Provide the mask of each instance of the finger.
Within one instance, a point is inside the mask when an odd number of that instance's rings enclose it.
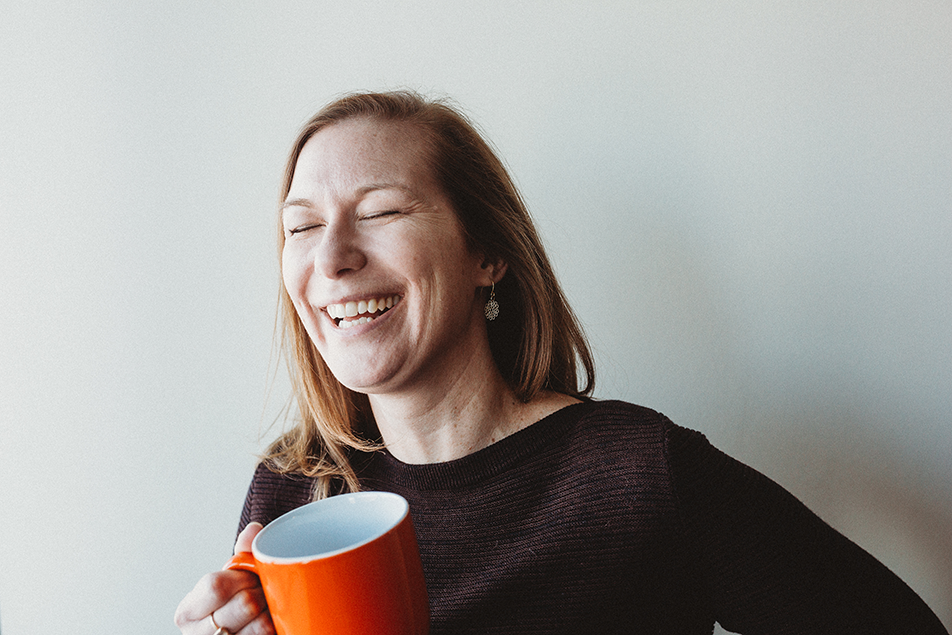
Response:
[[[276,635],[276,630],[272,620],[269,611],[266,610],[251,622],[240,630],[234,633],[234,635]]]
[[[263,527],[259,522],[252,522],[247,525],[240,533],[237,538],[234,550],[234,553],[245,552],[251,551],[252,541],[259,531],[260,532]]]
[[[215,623],[234,634],[241,632],[248,627],[267,611],[267,604],[261,586],[242,590],[214,613]],[[261,624],[257,624],[251,631],[260,630]]]
[[[199,622],[207,617],[213,612],[223,607],[237,594],[244,590],[261,586],[257,576],[249,572],[244,571],[226,570],[208,574],[202,578],[188,595],[180,603],[175,615],[175,622],[183,631],[187,625]]]

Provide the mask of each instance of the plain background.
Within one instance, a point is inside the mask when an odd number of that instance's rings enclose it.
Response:
[[[784,484],[828,521],[896,570],[952,627],[952,50],[952,4],[944,0],[529,2],[73,2],[5,0],[0,27],[0,613],[3,634],[174,633],[173,609],[198,578],[227,559],[256,454],[277,431],[288,390],[283,366],[272,346],[277,288],[274,217],[281,164],[299,125],[320,106],[343,91],[408,87],[454,98],[481,126],[510,166],[537,220],[568,294],[589,333],[601,367],[597,396],[622,398],[656,408]]]

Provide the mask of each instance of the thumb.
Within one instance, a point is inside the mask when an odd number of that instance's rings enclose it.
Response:
[[[239,533],[234,549],[234,553],[249,552],[252,550],[252,542],[254,538],[264,527],[258,522],[251,522]]]

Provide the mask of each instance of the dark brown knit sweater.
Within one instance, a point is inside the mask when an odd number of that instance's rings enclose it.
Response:
[[[383,451],[354,458],[363,488],[396,492],[409,500],[427,580],[434,635],[466,633],[710,634],[716,621],[729,631],[748,634],[798,634],[826,633],[948,635],[938,619],[909,587],[868,554],[826,524],[777,484],[712,447],[701,434],[676,426],[655,411],[619,402],[589,402],[570,406],[470,456],[444,464],[406,465]],[[253,478],[241,517],[241,527],[251,521],[266,523],[310,500],[311,480],[277,475],[260,465]]]

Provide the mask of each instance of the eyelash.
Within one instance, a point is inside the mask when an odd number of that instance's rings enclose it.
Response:
[[[301,233],[316,228],[324,226],[320,224],[316,224],[314,225],[307,225],[292,229],[289,229],[288,232],[289,235],[293,235]]]
[[[362,217],[362,219],[370,220],[397,214],[399,214],[399,210],[387,210],[379,212],[373,213]]]
[[[371,220],[399,214],[399,210],[385,210],[385,211],[369,214],[359,218],[358,220]],[[324,223],[316,223],[318,224],[305,225],[288,230],[288,235],[293,235],[305,232],[317,228],[323,227]]]

